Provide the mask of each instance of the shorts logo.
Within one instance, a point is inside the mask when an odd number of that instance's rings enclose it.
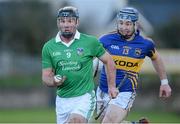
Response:
[[[136,56],[140,56],[141,55],[141,51],[143,51],[139,48],[136,48],[135,50],[135,54]]]
[[[77,54],[79,55],[83,55],[84,49],[82,48],[77,48]]]

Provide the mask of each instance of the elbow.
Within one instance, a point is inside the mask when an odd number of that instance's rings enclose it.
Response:
[[[114,63],[112,66],[112,69],[115,73],[116,71],[116,67]]]
[[[116,68],[115,63],[112,68],[113,68],[114,71],[116,71]]]
[[[115,71],[116,71],[116,66],[114,61],[113,60],[113,59],[109,62],[109,66],[110,65],[112,70]]]
[[[116,65],[113,59],[111,58],[110,64],[112,65],[112,69],[115,70],[116,70]]]

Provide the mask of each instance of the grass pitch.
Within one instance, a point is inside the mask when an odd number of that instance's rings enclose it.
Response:
[[[0,112],[0,123],[55,123],[56,121],[55,109],[53,108],[34,108],[30,109],[1,109]],[[136,121],[141,117],[146,117],[153,123],[180,123],[180,120],[179,115],[172,112],[164,112],[156,110],[153,110],[149,111],[131,111],[126,120],[129,120]],[[91,122],[97,123],[99,122],[94,120]]]

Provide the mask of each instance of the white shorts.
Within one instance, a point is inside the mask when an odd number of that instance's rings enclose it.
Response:
[[[109,104],[113,104],[118,106],[126,110],[129,110],[132,106],[133,103],[135,99],[136,93],[132,92],[120,92],[116,98],[111,100],[109,103]],[[97,100],[97,112],[98,114],[103,107],[104,105],[105,107],[108,102],[109,100],[110,99],[108,94],[101,91],[99,87],[98,86],[96,94]]]
[[[69,115],[73,113],[82,115],[85,118],[89,121],[89,120],[92,116],[95,109],[96,100],[95,93],[93,90],[91,93],[87,93],[81,96],[69,98],[62,98],[58,96],[56,96],[56,112],[57,124],[64,124],[68,119]]]

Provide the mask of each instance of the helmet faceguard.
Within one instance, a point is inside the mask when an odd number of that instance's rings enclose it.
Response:
[[[129,7],[125,7],[127,8],[123,8],[122,11],[121,9],[117,15],[117,20],[128,20],[134,22],[138,21],[138,17],[139,19],[138,15],[138,11],[136,9]]]
[[[77,10],[77,8],[70,6],[69,6],[59,9],[57,16],[57,18],[71,17],[76,18],[76,22],[79,18],[78,8]],[[61,32],[60,32],[63,37],[67,38],[71,38],[75,33],[76,32],[70,32],[62,31],[60,27],[59,27]],[[75,26],[72,28],[76,28],[76,26]]]
[[[128,39],[132,37],[136,31],[137,30],[137,26],[136,23],[138,20],[138,11],[136,9],[129,7],[128,7],[121,9],[118,13],[116,19],[117,17],[117,27],[118,33],[120,33],[122,38],[124,39]],[[124,29],[120,26],[123,26],[119,24],[119,21],[124,22],[124,21],[128,21],[132,22],[134,26],[133,25],[132,29]],[[131,31],[131,33],[127,33],[127,34],[122,33],[123,30],[127,30]]]

